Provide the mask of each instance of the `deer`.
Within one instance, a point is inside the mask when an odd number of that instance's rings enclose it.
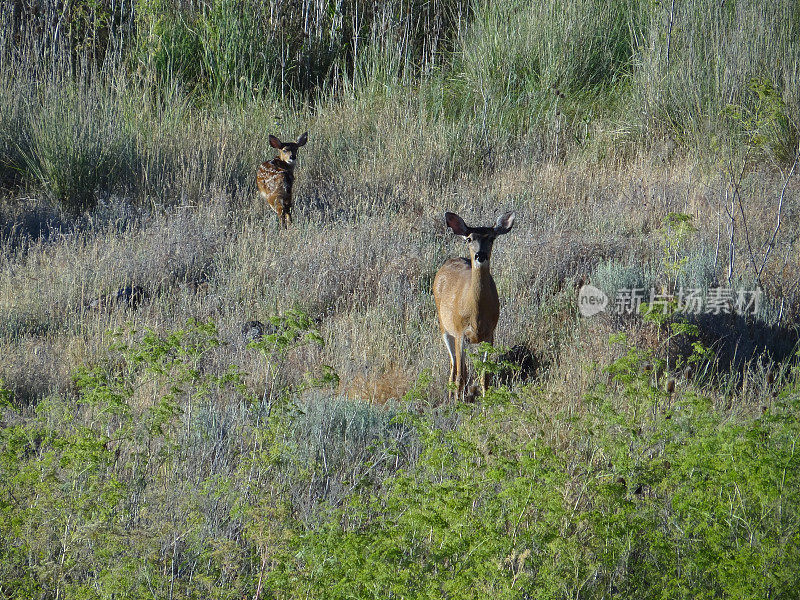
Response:
[[[267,203],[277,214],[279,227],[287,229],[292,220],[291,216],[292,202],[292,188],[294,180],[294,168],[298,149],[306,144],[308,136],[307,131],[299,137],[296,142],[283,142],[274,135],[269,135],[270,146],[278,150],[279,154],[274,158],[261,164],[257,172],[257,184],[259,197]]]
[[[455,385],[456,397],[460,396],[466,382],[466,370],[464,350],[464,343],[494,342],[494,334],[499,318],[499,296],[489,266],[493,244],[496,238],[509,232],[514,224],[515,212],[508,212],[498,217],[494,227],[469,227],[459,215],[447,211],[444,216],[447,227],[466,241],[470,254],[469,258],[449,258],[438,271],[433,282],[433,291],[441,334],[450,357],[450,370],[449,383]],[[484,371],[480,380],[482,395],[486,394],[486,374]],[[453,388],[451,384],[448,398],[452,396]]]

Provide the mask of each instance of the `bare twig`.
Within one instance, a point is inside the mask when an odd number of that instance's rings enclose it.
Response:
[[[758,270],[756,276],[756,281],[760,283],[761,275],[766,266],[767,260],[775,244],[776,238],[782,222],[782,209],[786,191],[789,181],[793,176],[799,160],[800,160],[800,146],[799,146],[790,170],[784,181],[779,200],[777,211],[776,224],[771,237],[766,248],[761,265]]]
[[[728,197],[728,191],[726,190],[725,195],[726,205],[725,209],[729,219],[728,233],[729,233],[729,257],[727,280],[730,286],[732,282],[735,257],[735,244],[734,240],[735,232],[735,209],[734,202],[732,199],[730,209],[727,205]]]
[[[268,557],[266,547],[261,550],[262,554],[262,559],[261,566],[259,574],[259,578],[256,591],[254,596],[254,600],[259,600],[261,594],[263,582],[263,577]]]
[[[675,0],[672,0],[671,4],[668,29],[667,42],[666,59],[667,65],[669,62],[671,42],[671,37],[673,25],[674,17],[674,12]]]
[[[732,164],[729,169],[730,177],[730,186],[732,190],[730,210],[728,210],[728,214],[731,220],[730,227],[730,244],[731,244],[728,274],[728,284],[732,285],[733,265],[733,253],[734,237],[733,232],[737,202],[741,217],[745,240],[749,256],[750,263],[753,269],[754,275],[758,273],[756,265],[755,253],[754,253],[747,224],[747,217],[743,207],[743,203],[740,192],[741,184],[747,164],[745,160],[737,177],[734,173]],[[760,287],[760,282],[756,276],[757,283]],[[726,190],[726,200],[728,194]]]
[[[716,273],[717,269],[719,254],[721,239],[721,209],[718,202],[717,207],[718,216],[717,223],[717,234],[714,258],[713,272]]]
[[[741,188],[740,184],[743,176],[744,170],[736,177],[731,177],[732,198],[730,208],[727,212],[731,219],[730,230],[731,248],[728,275],[728,283],[732,284],[733,258],[733,240],[734,214],[737,203],[741,217],[745,240],[749,256],[750,264],[753,270],[756,286],[762,287],[761,277],[775,243],[782,221],[782,213],[785,196],[789,181],[793,176],[800,158],[800,147],[799,147],[789,173],[785,178],[779,199],[777,211],[776,223],[764,254],[759,263],[754,252],[747,224],[747,218],[740,192]]]
[[[744,211],[743,204],[739,190],[740,190],[739,183],[735,181],[733,188],[733,202],[738,201],[739,210],[742,218],[742,223],[743,227],[751,265],[755,275],[756,273],[756,261],[754,252],[752,246],[748,228],[746,215]],[[760,286],[760,282],[756,275],[756,283]]]

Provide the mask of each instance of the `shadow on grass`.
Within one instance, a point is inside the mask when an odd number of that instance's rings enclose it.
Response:
[[[729,372],[739,372],[746,364],[756,360],[763,360],[781,363],[791,358],[795,353],[800,337],[797,325],[769,324],[751,317],[735,314],[703,314],[697,316],[694,321],[699,328],[703,342],[714,350],[720,371]]]

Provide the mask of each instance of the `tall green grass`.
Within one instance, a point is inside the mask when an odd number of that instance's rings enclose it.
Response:
[[[559,109],[575,119],[575,111],[592,105],[596,96],[610,97],[621,84],[636,49],[632,35],[640,18],[637,2],[606,3],[587,0],[564,2],[551,0],[537,3],[522,2],[476,3],[474,20],[461,31],[449,72],[452,97],[465,99],[468,105],[454,104],[463,110],[455,116],[462,118],[466,112],[477,111],[480,119],[502,129],[527,131],[535,127],[553,122]]]
[[[692,2],[676,2],[674,14],[664,7],[649,12],[638,52],[633,63],[630,112],[639,115],[644,132],[660,129],[678,137],[682,143],[703,145],[701,140],[708,139],[705,149],[723,150],[732,145],[755,145],[768,156],[784,161],[793,157],[796,149],[800,124],[800,7],[794,2],[765,3],[749,0],[725,3],[706,0],[696,0]]]
[[[288,4],[271,4],[246,0],[217,0],[185,7],[169,0],[143,0],[136,4],[135,19],[137,35],[133,52],[134,61],[146,73],[153,73],[158,81],[176,81],[196,93],[214,98],[232,95],[240,99],[256,97],[267,88],[274,88],[279,95],[296,93],[312,98],[321,90],[338,90],[352,80],[359,80],[368,85],[375,81],[412,80],[443,61],[453,32],[468,11],[464,0],[450,0],[435,3],[388,0],[380,3],[351,0],[335,3],[311,0]]]
[[[7,3],[0,13],[4,31],[0,35],[0,174],[9,187],[43,191],[75,212],[91,207],[98,197],[117,195],[168,203],[197,197],[198,188],[238,189],[250,185],[249,171],[267,149],[259,140],[296,122],[328,121],[355,111],[373,115],[374,135],[388,142],[408,133],[394,129],[396,109],[419,115],[414,151],[450,153],[451,176],[533,156],[546,159],[584,152],[600,157],[647,151],[664,138],[719,159],[735,151],[762,160],[784,162],[794,157],[800,122],[800,16],[795,2],[781,0],[769,9],[756,2],[723,3],[699,0],[672,5],[628,0],[610,5],[592,0],[525,2],[343,2],[334,4],[313,0],[279,6],[244,0],[221,0],[184,4],[166,0],[141,0],[125,6],[79,1],[63,14],[46,2],[39,11],[16,11]],[[404,151],[387,157],[395,165],[409,160]]]

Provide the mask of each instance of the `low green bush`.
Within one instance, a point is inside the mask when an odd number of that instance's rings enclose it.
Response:
[[[610,384],[599,386],[585,399],[586,411],[580,416],[561,414],[548,421],[537,414],[546,397],[531,389],[521,397],[506,390],[494,390],[482,407],[457,406],[461,421],[452,432],[433,426],[430,417],[401,417],[416,428],[423,447],[417,463],[386,480],[379,491],[355,496],[333,512],[324,527],[298,535],[269,581],[290,597],[431,598],[495,596],[505,598],[635,597],[654,598],[719,597],[791,597],[799,578],[794,566],[800,553],[797,534],[800,504],[796,445],[798,401],[788,397],[762,416],[734,422],[693,391],[674,396],[655,382],[649,354],[632,349],[608,370]]]

